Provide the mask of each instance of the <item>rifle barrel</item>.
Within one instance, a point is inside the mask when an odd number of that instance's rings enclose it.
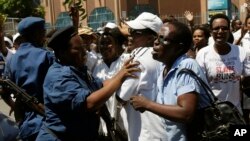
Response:
[[[31,108],[32,109],[40,114],[40,115],[45,116],[45,112],[43,111],[45,111],[44,106],[42,103],[40,103],[36,97],[31,96],[28,94],[22,89],[10,80],[8,79],[0,79],[0,84],[4,87],[12,92],[17,98],[20,97],[21,101]]]

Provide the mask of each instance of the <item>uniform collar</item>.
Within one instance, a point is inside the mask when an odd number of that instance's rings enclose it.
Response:
[[[165,78],[168,77],[169,74],[175,71],[179,68],[180,64],[181,61],[189,57],[186,56],[188,55],[183,54],[185,55],[182,55],[176,59],[171,68],[165,77]],[[165,65],[164,66],[165,68]]]

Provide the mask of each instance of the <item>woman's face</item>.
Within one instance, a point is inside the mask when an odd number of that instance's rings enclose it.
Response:
[[[86,47],[87,50],[90,51],[90,44],[94,42],[93,41],[94,37],[91,35],[80,35],[81,39],[82,37],[83,43]]]
[[[155,35],[146,33],[145,31],[138,30],[134,30],[128,37],[128,52],[132,52],[135,49],[139,47],[146,47],[153,46],[155,38]]]
[[[86,52],[86,48],[84,47],[83,42],[80,36],[76,35],[72,37],[70,41],[70,47],[67,51],[66,53],[68,53],[68,59],[71,65],[75,66],[76,67],[81,67],[85,64],[87,56]]]
[[[119,56],[117,48],[118,48],[114,38],[113,37],[108,35],[104,35],[102,39],[100,41],[100,47],[99,45],[100,52],[104,61],[104,62],[108,62],[110,63],[114,61]]]
[[[229,35],[229,25],[226,19],[220,18],[216,19],[212,22],[212,35],[214,39],[214,41],[218,44],[223,44],[227,42]]]
[[[250,18],[248,18],[246,24],[247,29],[250,30]]]
[[[153,55],[153,59],[157,60],[164,63],[168,61],[172,58],[175,57],[179,49],[180,49],[178,43],[174,42],[174,37],[175,29],[173,25],[169,24],[162,26],[161,30],[160,31],[157,39],[155,40],[152,55]]]
[[[135,48],[140,47],[141,47],[142,42],[145,42],[145,37],[142,33],[138,32],[139,33],[135,32],[131,34],[128,38],[128,52],[132,52]]]
[[[238,30],[242,27],[242,22],[240,20],[236,20],[235,23],[235,28],[234,26],[236,32]]]
[[[193,43],[195,47],[202,47],[206,46],[208,41],[205,36],[204,31],[200,29],[196,29],[193,33]]]

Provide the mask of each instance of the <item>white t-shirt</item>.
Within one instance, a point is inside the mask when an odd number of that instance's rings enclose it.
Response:
[[[208,40],[208,45],[214,44],[214,40],[212,36],[210,36]]]
[[[241,108],[240,83],[240,79],[241,75],[248,75],[250,74],[249,67],[249,61],[246,57],[246,53],[244,49],[235,45],[229,44],[231,48],[231,50],[228,54],[224,55],[219,55],[215,50],[212,44],[206,47],[201,49],[198,53],[196,57],[197,61],[204,71],[207,77],[211,87],[215,95],[221,100],[225,101],[229,101],[232,102],[241,112]]]
[[[96,64],[93,70],[93,75],[104,81],[105,80],[112,78],[113,76],[117,74],[117,73],[121,68],[126,60],[129,59],[129,54],[122,54],[118,59],[111,63],[111,64],[109,68],[102,59],[99,59]],[[125,130],[124,123],[124,121],[126,125],[127,123],[126,119],[122,119],[119,117],[124,117],[127,115],[123,107],[120,111],[117,111],[117,102],[115,94],[113,94],[106,103],[106,104],[111,116],[112,117],[116,119],[119,125],[122,129],[123,130]],[[106,134],[107,136],[107,131],[105,122],[102,119],[101,121],[102,129],[105,135]],[[120,113],[117,113],[118,112]]]
[[[250,31],[247,31],[247,32],[241,40],[240,44],[239,45],[243,47],[248,47],[249,49],[250,45]],[[234,39],[234,43],[237,39],[238,41],[241,35],[241,29],[240,29],[234,33],[233,32]]]
[[[97,55],[92,52],[87,51],[87,58],[86,65],[89,71],[92,72],[93,72],[93,70],[98,60],[98,57],[96,56]]]
[[[120,70],[124,63],[129,57],[129,54],[122,54],[118,59],[111,63],[110,67],[107,66],[103,60],[104,59],[99,59],[96,64],[93,70],[93,75],[96,76],[102,80],[106,80],[111,78],[112,77]]]
[[[112,78],[121,68],[126,60],[129,58],[129,54],[122,54],[117,60],[111,63],[110,67],[107,66],[102,59],[98,61],[93,71],[93,75],[104,81],[105,80]],[[115,113],[116,112],[115,109],[117,104],[115,99],[115,95],[112,95],[106,103],[107,104],[107,108],[109,109],[111,117],[115,117],[116,116]]]
[[[242,99],[243,104],[242,105],[243,109],[250,109],[250,97],[243,93],[243,101]],[[244,46],[242,47],[246,50],[247,58],[250,62],[250,45],[248,46]],[[246,68],[249,72],[250,68],[249,67]]]
[[[125,101],[129,100],[132,95],[141,94],[152,101],[156,101],[157,89],[157,70],[159,67],[160,63],[152,58],[152,47],[142,47],[134,50],[131,54],[135,55],[134,61],[138,61],[140,64],[139,66],[142,71],[135,74],[140,78],[137,79],[129,78],[124,81],[118,94],[119,97]],[[127,113],[128,127],[128,135],[129,141],[148,141],[161,140],[165,140],[167,130],[164,129],[165,125],[164,120],[157,115],[150,112],[146,111],[142,113],[135,111],[133,107],[128,103],[124,106]]]
[[[234,41],[238,40],[240,38],[241,34],[241,29],[237,30],[237,31],[233,33]]]
[[[241,41],[240,44],[245,50],[246,51],[246,55],[249,61],[250,59],[250,37],[249,30],[244,36]],[[243,101],[242,99],[243,105],[242,104],[243,108],[244,109],[250,109],[250,97],[246,96],[248,95],[243,94]],[[241,34],[241,30],[237,30],[239,31],[235,32],[235,40],[239,39]],[[248,67],[249,68],[245,68],[249,70],[250,68]]]

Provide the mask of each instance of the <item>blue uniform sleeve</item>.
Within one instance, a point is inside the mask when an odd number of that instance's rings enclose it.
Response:
[[[198,93],[200,92],[199,87],[195,80],[191,77],[190,76],[189,74],[180,74],[179,79],[177,82],[177,94],[179,95],[191,92],[195,92],[194,91]]]
[[[183,74],[179,74],[177,82],[177,95],[179,95],[191,92],[201,93],[202,91],[202,89],[195,79],[189,74],[185,73],[181,73]],[[183,62],[177,72],[176,72],[178,76],[179,71],[183,68],[186,68],[191,70],[195,72],[198,76],[202,77],[203,80],[205,80],[205,76],[202,71],[197,62],[192,59],[188,59],[184,62]]]
[[[48,95],[47,98],[50,102],[62,109],[65,108],[65,110],[69,108],[71,109],[69,110],[84,110],[84,105],[86,98],[91,92],[84,81],[79,81],[76,76],[67,74],[61,75],[61,76],[57,74],[53,73],[49,76],[47,77],[50,79],[45,80],[44,87],[45,96],[46,95]]]

